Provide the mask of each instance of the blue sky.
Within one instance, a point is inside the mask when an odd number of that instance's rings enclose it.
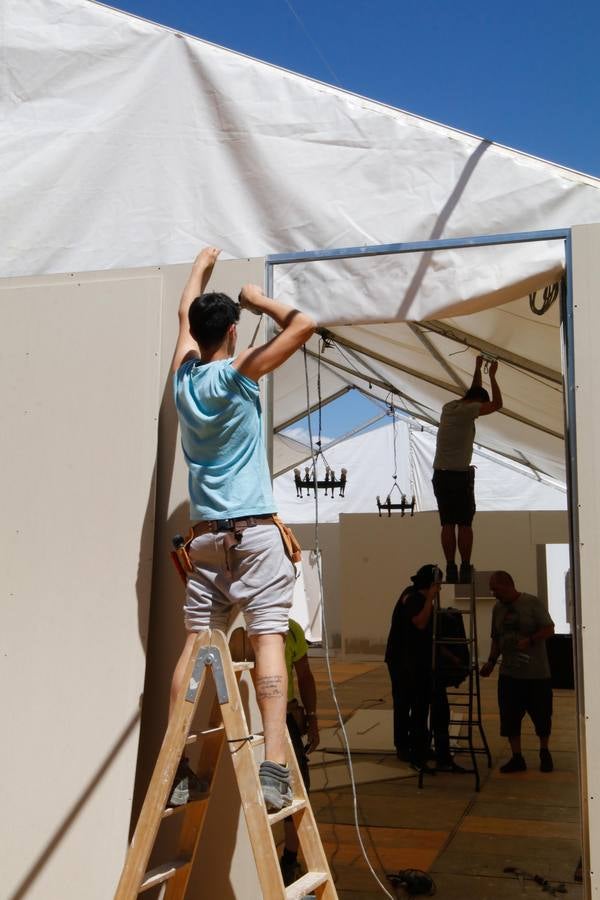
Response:
[[[474,0],[256,0],[252,4],[222,0],[213,4],[182,0],[121,0],[110,5],[227,47],[474,134],[596,176],[600,178],[600,1],[578,0],[568,6],[554,0],[505,0],[501,4]],[[373,416],[377,410],[354,392],[323,410],[323,434],[334,436]]]

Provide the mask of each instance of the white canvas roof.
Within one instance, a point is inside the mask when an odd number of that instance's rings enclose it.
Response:
[[[319,490],[319,522],[337,522],[340,514],[378,512],[376,497],[384,504],[389,493],[392,503],[399,503],[402,491],[409,501],[414,493],[417,513],[437,509],[431,482],[435,442],[434,428],[421,429],[413,424],[398,421],[396,442],[398,466],[397,481],[398,489],[394,488],[394,464],[393,431],[391,423],[324,448],[325,459],[338,478],[343,466],[349,473],[345,495],[342,499],[337,488],[332,497]],[[560,481],[537,475],[524,465],[506,460],[501,456],[476,447],[472,463],[477,467],[476,488],[478,511],[527,510],[566,509],[566,487]],[[276,477],[274,484],[276,505],[281,516],[290,523],[310,523],[315,519],[314,495],[307,496],[304,488],[302,498],[297,498],[293,470]],[[303,476],[305,465],[312,466],[304,445],[300,469]],[[324,477],[325,461],[320,457],[317,469],[319,479]],[[393,516],[401,515],[400,511],[392,511]]]
[[[205,242],[222,246],[223,258],[488,234],[544,230],[600,221],[600,181],[312,80],[86,0],[4,0],[2,12],[5,90],[1,101],[7,137],[0,152],[3,173],[0,201],[4,240],[0,248],[0,276],[147,266],[189,260]],[[435,353],[403,322],[432,320],[466,329],[472,335],[551,370],[551,375],[500,365],[508,415],[492,416],[480,429],[482,442],[553,475],[562,476],[562,420],[556,311],[539,319],[529,314],[525,293],[557,280],[564,264],[561,241],[517,246],[456,250],[408,256],[283,266],[276,271],[276,290],[358,347],[376,355],[383,395],[392,384],[436,417],[443,402],[468,379],[472,355],[448,356],[462,346],[430,331],[425,334]],[[275,421],[280,424],[301,412],[304,387],[302,366],[296,360],[278,379]],[[322,388],[327,395],[361,379],[336,369]]]

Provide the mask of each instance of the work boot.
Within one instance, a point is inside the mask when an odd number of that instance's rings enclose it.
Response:
[[[461,562],[460,569],[460,584],[469,584],[472,582],[473,572],[473,567],[470,563],[466,562]]]
[[[526,771],[527,767],[526,762],[521,753],[514,753],[509,761],[500,767],[500,773],[507,774]]]
[[[553,760],[550,751],[546,748],[542,748],[539,753],[540,759],[540,772],[552,772],[554,767],[553,764]]]
[[[451,584],[458,583],[458,570],[457,566],[455,562],[447,562],[446,569],[446,582]]]
[[[468,772],[468,770],[458,764],[451,758],[436,762],[436,772],[463,774]]]
[[[266,806],[269,812],[278,811],[292,803],[293,797],[288,766],[266,760],[260,764],[259,777]]]
[[[195,800],[206,794],[209,788],[207,782],[201,780],[191,768],[188,759],[184,757],[181,759],[176,772],[167,806],[170,807],[177,807],[182,806]]]
[[[409,764],[414,771],[421,772],[425,775],[436,775],[436,770],[430,766],[429,766],[427,762],[412,759]]]

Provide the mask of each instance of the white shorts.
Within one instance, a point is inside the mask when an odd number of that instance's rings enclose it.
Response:
[[[185,627],[189,631],[199,631],[207,628],[225,630],[234,604],[243,610],[248,634],[286,633],[288,629],[289,610],[292,603],[295,575],[295,567],[285,553],[280,532],[273,523],[248,527],[243,531],[241,541],[226,553],[223,544],[226,532],[208,533],[196,537],[187,548],[194,571],[188,575],[184,608]]]

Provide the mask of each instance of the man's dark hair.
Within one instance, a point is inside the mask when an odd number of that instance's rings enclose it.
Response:
[[[490,398],[489,394],[487,390],[481,387],[471,387],[466,392],[463,399],[481,402],[489,402]]]
[[[191,335],[202,348],[209,350],[219,345],[223,340],[230,326],[238,322],[240,315],[240,306],[225,294],[214,292],[207,292],[194,299],[190,307],[188,316]]]

